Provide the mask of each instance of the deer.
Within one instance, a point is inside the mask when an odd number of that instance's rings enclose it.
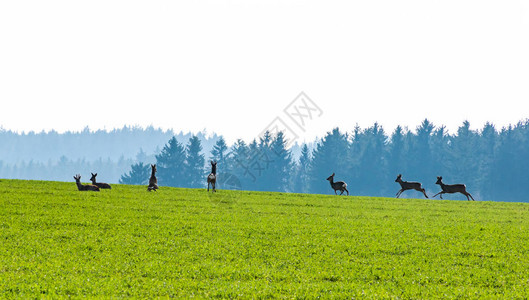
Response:
[[[156,164],[151,164],[151,175],[149,181],[148,189],[147,189],[149,192],[154,190],[155,192],[158,188],[157,181],[156,175],[155,177],[156,169]]]
[[[449,193],[461,193],[466,196],[468,201],[470,201],[469,196],[473,200],[471,201],[475,201],[471,194],[466,191],[466,186],[463,184],[459,184],[447,185],[442,182],[442,177],[438,175],[436,184],[440,184],[442,191],[434,195],[433,197],[439,195],[442,200],[442,194]]]
[[[97,173],[91,173],[92,177],[89,179],[92,181],[92,185],[94,185],[100,188],[101,189],[111,189],[111,186],[109,184],[105,183],[100,183],[96,182],[96,179]]]
[[[87,184],[85,185],[81,184],[80,180],[81,176],[78,174],[73,177],[76,181],[77,186],[79,191],[100,191],[99,187],[95,186],[96,185]]]
[[[207,179],[208,187],[207,191],[209,192],[210,184],[211,184],[213,193],[214,192],[216,192],[216,168],[217,162],[215,161],[210,161],[212,169],[210,174],[208,175]]]
[[[348,196],[349,194],[349,193],[347,189],[347,183],[346,183],[343,181],[334,182],[334,178],[335,174],[334,172],[332,175],[327,178],[327,179],[330,183],[331,187],[334,189],[335,193],[336,196],[337,194],[336,190],[337,191],[338,190],[342,191],[340,195],[343,195],[344,191],[346,191]]]
[[[423,188],[422,187],[421,183],[417,182],[413,182],[403,181],[401,177],[403,175],[399,174],[394,182],[398,182],[400,184],[401,188],[396,194],[396,198],[399,198],[403,191],[413,189],[423,193],[426,198],[428,198],[427,194],[425,193],[425,189]]]

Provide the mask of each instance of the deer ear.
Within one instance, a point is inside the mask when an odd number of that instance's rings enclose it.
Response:
[[[335,175],[334,171],[333,174],[330,176],[335,176]]]

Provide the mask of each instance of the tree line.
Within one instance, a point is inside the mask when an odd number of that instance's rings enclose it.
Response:
[[[338,127],[331,130],[312,147],[307,144],[301,145],[301,154],[296,159],[287,147],[287,140],[283,133],[273,134],[267,133],[249,143],[239,139],[230,147],[220,136],[208,154],[203,152],[201,141],[195,136],[190,137],[185,145],[173,137],[154,158],[157,165],[159,186],[171,186],[201,188],[206,187],[207,160],[218,161],[218,188],[242,189],[247,190],[330,194],[332,190],[325,178],[336,172],[336,178],[347,182],[349,191],[354,195],[387,196],[393,197],[400,188],[394,181],[398,173],[407,180],[421,181],[425,190],[435,193],[440,189],[435,184],[437,176],[442,176],[447,183],[464,183],[478,200],[515,201],[529,201],[529,120],[499,129],[489,122],[478,130],[471,130],[469,122],[464,122],[454,134],[449,134],[444,126],[436,126],[426,118],[414,131],[398,126],[390,135],[377,123],[365,129],[356,126],[350,131],[343,132]],[[146,184],[151,169],[144,161],[131,165],[131,171],[122,176],[120,182],[130,184]],[[411,192],[407,197],[420,197]],[[450,199],[463,199],[452,194]]]

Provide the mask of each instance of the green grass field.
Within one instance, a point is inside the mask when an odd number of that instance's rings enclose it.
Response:
[[[75,183],[5,180],[0,181],[0,298],[80,297],[153,297],[288,298],[352,298],[529,298],[529,204],[356,197],[229,191],[220,190],[214,195],[203,190],[162,188],[156,193],[148,193],[143,186],[113,185],[112,191],[78,192]]]

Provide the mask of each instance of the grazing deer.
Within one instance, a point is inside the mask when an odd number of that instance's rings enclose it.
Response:
[[[336,194],[337,194],[336,191],[340,189],[341,193],[340,195],[342,195],[344,191],[346,191],[348,196],[349,194],[349,193],[347,189],[347,185],[346,183],[342,181],[334,182],[334,178],[335,174],[334,172],[332,175],[327,178],[327,179],[330,183],[331,187],[334,189],[335,193]]]
[[[413,189],[423,193],[426,198],[428,198],[427,194],[425,193],[425,189],[423,188],[422,187],[421,183],[417,182],[413,182],[403,181],[401,177],[403,175],[399,174],[394,182],[398,182],[401,186],[401,190],[397,191],[396,198],[399,198],[403,191]]]
[[[111,189],[111,186],[109,184],[105,183],[97,183],[96,180],[97,173],[91,173],[92,177],[90,179],[92,182],[92,184],[100,188],[101,189]]]
[[[207,178],[208,188],[208,192],[209,190],[210,185],[211,183],[213,193],[214,192],[216,192],[216,186],[215,188],[216,182],[216,168],[217,162],[215,161],[210,161],[212,169],[210,174],[209,174]]]
[[[149,180],[148,191],[152,191],[152,190],[156,191],[158,189],[157,180],[156,175],[155,177],[156,169],[156,164],[151,164],[151,168],[152,170],[151,175]]]
[[[469,196],[474,201],[475,201],[471,194],[466,191],[466,186],[463,184],[459,184],[447,185],[442,182],[442,177],[438,176],[436,184],[440,184],[442,191],[433,196],[434,197],[440,194],[440,198],[443,199],[441,194],[450,193],[461,193],[466,196],[468,201],[470,201]]]
[[[79,191],[100,191],[99,187],[89,184],[85,185],[81,184],[80,179],[81,177],[78,173],[77,175],[73,177],[76,181],[77,186]]]

